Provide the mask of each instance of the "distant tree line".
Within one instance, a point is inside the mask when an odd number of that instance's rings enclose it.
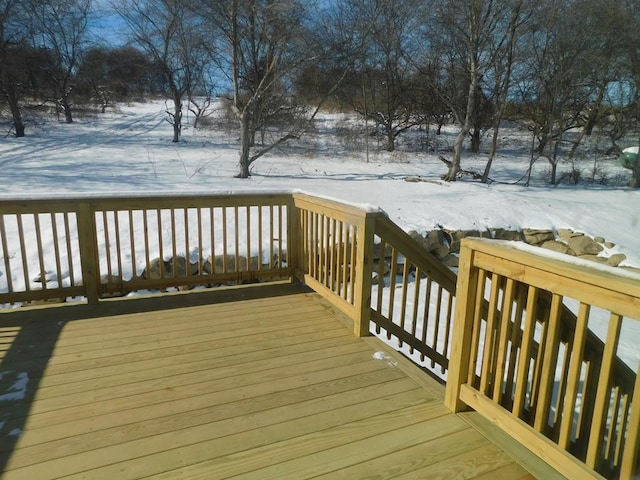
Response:
[[[12,119],[15,136],[25,136],[24,111],[34,105],[51,105],[63,121],[71,123],[76,106],[94,104],[103,110],[113,102],[134,99],[153,94],[167,97],[167,118],[173,127],[173,141],[180,141],[183,110],[191,108],[197,123],[215,96],[226,98],[240,132],[240,177],[250,176],[252,163],[277,146],[300,137],[307,131],[319,109],[328,105],[357,112],[375,132],[383,137],[386,150],[393,151],[403,132],[417,127],[438,130],[445,124],[454,123],[460,128],[443,178],[453,181],[460,175],[463,147],[479,153],[483,141],[489,140],[487,162],[481,179],[486,182],[499,145],[500,129],[506,121],[516,119],[530,128],[532,137],[531,162],[541,158],[549,163],[554,184],[559,160],[573,156],[581,142],[595,131],[609,138],[612,153],[621,150],[620,140],[635,131],[640,144],[640,3],[635,0],[283,0],[113,0],[113,10],[123,22],[122,46],[104,45],[91,27],[97,13],[91,0],[0,0],[0,108]],[[640,187],[640,172],[635,169],[632,184]]]

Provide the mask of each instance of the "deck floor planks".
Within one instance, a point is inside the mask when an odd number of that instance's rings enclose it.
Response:
[[[2,409],[7,428],[20,423],[25,433],[16,441],[0,436],[0,457],[8,461],[3,478],[138,478],[149,476],[164,478],[309,478],[324,474],[328,478],[346,471],[351,479],[372,475],[371,465],[378,466],[377,478],[411,475],[434,463],[441,471],[458,474],[446,459],[465,465],[465,475],[504,471],[502,478],[526,478],[527,473],[441,404],[442,392],[429,393],[396,366],[373,358],[372,344],[354,337],[315,294],[301,293],[297,287],[287,287],[291,292],[263,299],[259,298],[117,315],[117,306],[110,305],[110,315],[67,321],[50,312],[44,316],[42,331],[58,336],[53,350],[43,346],[39,353],[48,363],[24,418],[25,407]],[[15,332],[1,315],[2,341],[8,352]],[[37,350],[32,369],[38,372]],[[0,371],[13,365],[0,362]]]

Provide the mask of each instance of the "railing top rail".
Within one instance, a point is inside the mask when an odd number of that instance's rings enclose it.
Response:
[[[640,276],[602,265],[593,264],[545,250],[522,246],[506,241],[483,239],[462,239],[462,248],[468,248],[474,251],[474,265],[519,280],[526,276],[527,283],[540,288],[553,290],[562,295],[567,295],[590,304],[607,308],[620,314],[637,319],[640,311]]]
[[[281,204],[289,202],[292,194],[283,192],[204,194],[193,194],[185,195],[171,192],[165,195],[148,195],[140,194],[132,195],[96,196],[92,195],[76,196],[55,196],[51,198],[0,198],[0,213],[41,213],[73,211],[78,204],[90,204],[100,208],[118,208],[123,207],[127,209],[146,208],[163,208],[217,206],[245,206]]]
[[[300,192],[295,192],[292,194],[295,207],[317,210],[334,217],[349,219],[357,219],[362,221],[369,216],[386,216],[386,213],[377,207],[362,204],[362,205],[351,204],[323,197]]]

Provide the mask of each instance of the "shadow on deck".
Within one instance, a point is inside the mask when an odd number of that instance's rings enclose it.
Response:
[[[502,433],[470,426],[483,422],[472,413],[454,415],[443,406],[444,387],[374,338],[356,338],[344,324],[344,318],[316,294],[302,286],[285,284],[101,302],[99,307],[82,305],[24,309],[0,314],[0,392],[8,392],[0,396],[0,472],[3,479],[93,478],[239,478],[248,479],[361,478],[434,479],[470,478],[513,479],[534,478],[508,455],[518,453],[513,441],[500,443]],[[487,430],[490,436],[501,448],[486,439]]]

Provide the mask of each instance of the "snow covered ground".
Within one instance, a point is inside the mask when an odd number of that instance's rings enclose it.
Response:
[[[252,178],[245,180],[232,178],[237,171],[237,133],[228,130],[184,128],[182,143],[171,143],[171,127],[165,120],[164,105],[159,101],[120,107],[119,112],[81,117],[72,125],[46,122],[31,127],[26,138],[4,137],[0,142],[0,165],[3,181],[0,186],[0,198],[81,194],[258,191],[300,189],[346,201],[379,205],[400,227],[424,232],[437,227],[468,229],[489,227],[518,228],[569,228],[604,237],[618,246],[609,253],[622,252],[628,256],[626,264],[640,266],[640,193],[621,186],[584,185],[551,187],[541,178],[548,165],[542,161],[536,162],[530,187],[509,184],[519,179],[527,169],[526,139],[506,137],[492,172],[493,184],[487,185],[469,181],[446,183],[439,181],[445,167],[437,158],[437,152],[413,153],[400,148],[394,153],[378,152],[373,137],[369,162],[365,159],[363,139],[344,134],[340,128],[341,120],[335,115],[328,115],[320,121],[316,132],[289,146],[274,151],[254,164]],[[463,168],[481,170],[485,156],[463,158]],[[629,174],[612,160],[599,166],[620,178]],[[430,138],[437,148],[445,150],[452,142],[452,135]],[[581,160],[581,168],[586,172],[592,168],[593,158]],[[419,176],[428,181],[416,183],[404,182],[406,176]]]
[[[529,161],[527,150],[530,139],[506,131],[491,175],[495,182],[489,185],[468,181],[445,183],[439,180],[445,166],[437,158],[439,153],[446,153],[453,141],[453,130],[437,137],[420,133],[403,142],[429,142],[434,148],[428,153],[416,153],[401,143],[397,152],[378,152],[375,138],[371,138],[371,152],[367,161],[363,136],[344,128],[349,120],[338,114],[326,115],[318,121],[316,130],[298,142],[273,151],[254,164],[251,179],[236,179],[238,153],[237,132],[225,127],[219,118],[208,119],[216,128],[193,129],[185,125],[182,142],[174,144],[162,101],[118,107],[118,111],[105,114],[78,116],[76,123],[70,125],[46,121],[30,126],[25,138],[4,137],[0,142],[0,165],[3,181],[0,186],[0,198],[125,194],[204,193],[287,190],[298,189],[350,202],[378,205],[403,229],[423,232],[440,227],[452,229],[519,228],[568,228],[603,237],[617,245],[606,253],[624,253],[628,259],[622,264],[640,267],[640,192],[622,186],[629,174],[612,159],[598,162],[599,175],[606,174],[615,185],[592,184],[549,186],[543,177],[548,165],[541,161],[535,164],[530,187],[513,184],[525,174]],[[640,325],[634,325],[625,342],[631,364],[637,363],[636,345],[640,340]],[[463,168],[481,171],[486,155],[463,158]],[[576,164],[586,176],[594,167],[593,154],[578,160]],[[418,176],[424,181],[407,183],[404,178]]]

